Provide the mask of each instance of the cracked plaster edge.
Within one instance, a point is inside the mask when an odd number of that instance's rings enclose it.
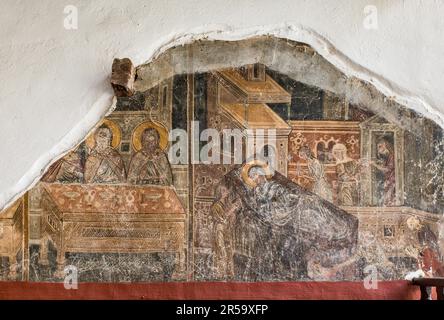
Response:
[[[430,104],[426,98],[415,95],[401,88],[392,82],[353,61],[337,49],[331,42],[315,31],[302,26],[289,23],[275,25],[268,25],[245,28],[234,28],[228,25],[208,25],[186,31],[174,32],[148,47],[144,52],[153,52],[147,59],[141,52],[129,57],[137,65],[149,63],[171,48],[201,40],[214,40],[237,41],[262,36],[272,36],[308,44],[319,54],[348,77],[354,77],[369,83],[386,96],[398,103],[436,122],[440,127],[444,128],[444,115]],[[38,158],[24,175],[15,184],[0,194],[0,211],[5,209],[38,183],[40,179],[49,167],[51,165],[83,141],[88,134],[99,124],[102,119],[114,110],[116,103],[116,98],[112,95],[111,85],[108,90],[101,95],[91,108],[83,106],[90,111],[58,143]]]

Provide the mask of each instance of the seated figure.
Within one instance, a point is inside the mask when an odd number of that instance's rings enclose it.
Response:
[[[54,182],[63,183],[83,183],[83,171],[82,158],[79,153],[78,148],[60,159],[50,166],[48,170],[44,175],[41,180],[41,181],[50,183]]]
[[[107,126],[103,125],[98,128],[94,135],[95,141],[95,145],[89,154],[86,160],[85,166],[84,179],[86,183],[108,183],[113,184],[125,182],[126,177],[124,163],[120,153],[111,146],[112,136],[112,131]]]
[[[167,186],[172,184],[172,171],[166,154],[159,146],[160,137],[158,131],[154,128],[148,128],[143,131],[141,139],[141,150],[134,154],[131,160],[128,173],[128,182],[133,184],[142,185],[163,185]]]

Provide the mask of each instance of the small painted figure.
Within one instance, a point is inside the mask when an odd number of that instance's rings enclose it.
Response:
[[[395,158],[394,153],[393,146],[387,139],[381,138],[377,143],[377,150],[376,161],[371,162],[372,166],[376,169],[376,178],[380,192],[379,191],[381,201],[380,205],[391,206],[395,205]]]
[[[353,206],[358,205],[359,199],[359,192],[358,194],[359,186],[359,166],[357,161],[348,157],[347,152],[347,147],[343,144],[338,143],[333,146],[332,150],[333,156],[336,161],[336,170],[338,181],[338,205],[345,206]]]
[[[242,205],[240,199],[234,194],[229,192],[228,188],[222,184],[216,191],[216,200],[211,207],[211,211],[213,219],[213,229],[214,239],[213,243],[214,257],[213,262],[214,274],[217,279],[231,279],[234,275],[233,255],[234,253],[234,228],[236,213]]]
[[[108,127],[103,125],[104,126],[99,127],[95,133],[95,145],[89,154],[86,161],[84,178],[86,183],[108,183],[115,184],[124,182],[126,178],[124,163],[120,153],[111,146],[112,136],[112,132]]]
[[[314,184],[312,190],[316,194],[328,201],[332,202],[333,198],[332,191],[328,182],[325,175],[324,165],[317,159],[314,156],[312,152],[308,146],[304,146],[300,148],[299,153],[299,157],[307,161],[308,169],[309,176],[314,180]]]
[[[83,183],[83,171],[82,158],[80,154],[80,150],[76,149],[54,163],[50,167],[43,177],[42,177],[41,181],[50,183],[54,182],[65,183]]]

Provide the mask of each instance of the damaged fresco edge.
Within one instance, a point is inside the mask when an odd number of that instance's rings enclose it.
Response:
[[[171,48],[201,40],[237,41],[262,36],[273,36],[307,44],[334,66],[349,77],[354,77],[372,84],[381,93],[398,103],[436,122],[440,127],[444,128],[444,115],[433,107],[426,99],[412,94],[388,80],[353,61],[338,50],[331,42],[315,31],[302,26],[289,23],[275,25],[265,25],[246,28],[234,28],[228,25],[208,25],[190,30],[173,33],[161,39],[156,43],[147,46],[146,50],[130,57],[136,66],[149,63]],[[113,111],[117,102],[110,85],[108,90],[101,95],[92,107],[88,107],[89,111],[82,120],[68,132],[60,142],[52,147],[47,153],[40,156],[33,164],[25,175],[14,185],[0,194],[0,211],[5,209],[30,189],[35,186],[49,166],[63,156],[77,145],[99,124],[101,119]],[[147,60],[146,52],[153,52]]]

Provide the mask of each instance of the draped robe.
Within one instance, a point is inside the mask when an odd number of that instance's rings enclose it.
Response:
[[[390,206],[396,205],[395,204],[396,181],[395,178],[395,160],[394,153],[390,152],[387,156],[378,159],[377,164],[385,170],[378,169],[380,173],[383,178],[383,192],[384,190],[383,199],[383,205]]]
[[[125,182],[126,177],[125,173],[125,169],[123,160],[121,156],[116,150],[111,147],[109,147],[102,151],[95,149],[92,150],[87,159],[85,165],[85,169],[84,178],[86,183],[112,183],[110,184]]]
[[[154,185],[172,185],[172,174],[170,165],[166,154],[159,148],[152,153],[148,153],[142,150],[136,153],[133,157],[131,161],[128,173],[128,182],[139,185],[145,185],[149,184]]]
[[[47,182],[74,183],[79,183],[83,182],[83,169],[80,155],[76,152],[72,152],[60,159],[51,166],[42,178],[42,181]]]
[[[234,170],[225,176],[220,187],[227,189],[230,195],[216,199],[215,203],[219,203],[225,210],[219,212],[214,221],[214,230],[224,230],[225,240],[221,240],[220,233],[214,243],[215,261],[219,261],[215,271],[234,269],[233,276],[236,280],[257,281],[292,280],[308,279],[307,264],[314,261],[322,267],[329,268],[346,261],[352,256],[357,246],[358,228],[358,219],[327,201],[295,184],[277,172],[272,179],[251,189],[242,182],[238,171]],[[220,261],[222,257],[217,256],[218,252],[223,252],[227,261],[224,266]],[[232,244],[232,249],[226,250],[217,247],[221,244]],[[231,216],[223,217],[223,212]]]

